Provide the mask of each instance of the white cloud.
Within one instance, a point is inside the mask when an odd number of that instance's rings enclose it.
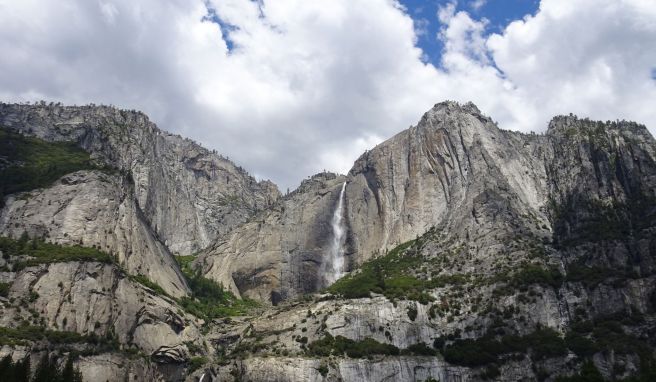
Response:
[[[430,24],[429,20],[425,18],[414,19],[415,30],[415,34],[417,37],[426,36],[428,33],[428,28]]]
[[[656,127],[656,115],[651,104],[656,94],[656,82],[651,78],[656,62],[656,52],[650,48],[656,40],[656,3],[648,0],[543,0],[538,14],[510,24],[501,34],[488,36],[487,23],[448,5],[439,11],[440,33],[445,49],[440,68],[422,62],[423,52],[415,46],[422,22],[415,23],[397,1],[385,0],[311,2],[300,0],[167,0],[74,0],[58,2],[0,0],[0,80],[0,100],[13,101],[45,99],[74,103],[107,103],[146,111],[162,128],[189,136],[225,154],[255,174],[275,180],[283,189],[324,168],[344,172],[363,150],[416,122],[424,111],[441,99],[472,100],[503,127],[524,130],[544,130],[551,115],[573,112],[599,119],[628,118]],[[207,19],[208,7],[213,9],[227,29]]]
[[[513,126],[536,126],[552,114],[571,112],[599,119],[628,118],[645,123],[653,130],[656,126],[656,110],[649,104],[656,96],[656,83],[650,79],[650,71],[656,61],[656,50],[649,48],[656,43],[656,3],[651,1],[633,0],[614,1],[610,0],[543,0],[539,12],[535,16],[511,23],[501,35],[494,35],[489,38],[487,45],[496,64],[519,91],[520,95],[530,101],[530,107],[538,111],[536,121],[516,121]]]
[[[487,0],[474,0],[469,2],[469,5],[473,11],[479,11],[487,2]]]
[[[445,47],[445,51],[442,58],[442,62],[448,62],[455,55],[485,64],[488,64],[485,29],[488,20],[484,19],[477,21],[472,19],[469,14],[463,11],[456,12],[455,2],[439,8],[438,13],[438,19],[444,26],[437,37],[444,42]]]

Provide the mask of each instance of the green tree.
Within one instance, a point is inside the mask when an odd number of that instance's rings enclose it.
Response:
[[[59,380],[59,372],[56,363],[53,358],[51,358],[49,354],[45,353],[42,357],[36,369],[32,382],[50,382]]]
[[[13,361],[10,355],[6,355],[0,362],[0,381],[14,381],[14,366]]]
[[[73,357],[69,355],[69,356],[61,374],[61,382],[82,382],[82,377],[81,373],[78,368],[74,367],[73,362]]]
[[[16,363],[14,367],[14,381],[19,382],[30,382],[30,371],[31,365],[29,356],[26,356],[23,360]]]

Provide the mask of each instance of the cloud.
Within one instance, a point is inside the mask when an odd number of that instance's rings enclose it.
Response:
[[[415,30],[415,34],[417,37],[426,36],[428,33],[428,28],[430,24],[429,20],[425,18],[419,18],[414,20]]]
[[[474,1],[470,1],[469,4],[470,8],[474,11],[478,11],[487,4],[487,0],[472,0]]]
[[[656,42],[656,3],[642,0],[601,1],[595,0],[543,0],[536,15],[510,24],[501,35],[492,35],[487,42],[490,53],[505,78],[511,80],[519,95],[530,101],[529,106],[536,111],[536,119],[515,122],[512,127],[527,126],[538,126],[551,114],[571,112],[599,119],[613,119],[620,118],[633,119],[645,123],[653,130],[656,126],[656,113],[650,104],[656,95],[656,84],[650,80],[650,69],[656,61],[656,50],[646,48]]]
[[[472,101],[506,128],[543,131],[552,115],[572,112],[600,119],[628,118],[656,127],[656,115],[651,104],[656,95],[656,82],[653,78],[656,54],[650,47],[656,37],[656,5],[646,0],[543,0],[537,14],[512,23],[499,34],[488,34],[486,19],[477,19],[449,4],[441,8],[434,22],[442,26],[438,37],[445,47],[438,65],[425,63],[425,54],[415,45],[426,24],[414,21],[403,6],[392,0],[310,2],[301,0],[141,0],[73,0],[58,3],[33,0],[13,1],[0,0],[0,49],[8,54],[0,55],[0,99],[7,101],[50,100],[81,104],[93,102],[143,110],[164,129],[186,135],[226,155],[261,178],[271,178],[283,188],[295,186],[304,177],[324,169],[345,172],[361,152],[416,122],[431,105],[445,99]]]

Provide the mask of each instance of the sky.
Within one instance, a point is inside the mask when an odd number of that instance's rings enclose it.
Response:
[[[223,154],[260,179],[272,179],[283,190],[296,187],[305,177],[324,170],[346,173],[359,154],[417,122],[423,113],[442,100],[472,101],[504,129],[543,132],[554,115],[571,113],[600,120],[629,119],[645,124],[654,134],[656,125],[656,1],[650,0],[355,0],[61,0],[0,0],[0,102],[54,101],[69,104],[107,104],[144,111],[162,129],[189,137]]]

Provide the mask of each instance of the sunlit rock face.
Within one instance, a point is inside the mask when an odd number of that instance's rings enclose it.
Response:
[[[422,117],[418,124],[380,144],[360,157],[345,179],[325,180],[315,187],[308,182],[270,211],[262,213],[257,219],[219,238],[215,246],[202,254],[199,264],[207,275],[228,285],[235,291],[266,301],[273,295],[285,298],[317,289],[325,277],[325,264],[330,262],[332,235],[329,227],[340,198],[341,185],[346,181],[343,203],[345,271],[350,270],[402,243],[416,238],[434,227],[461,244],[467,243],[469,255],[462,267],[481,272],[493,272],[499,254],[507,242],[518,235],[530,236],[542,240],[562,240],[570,223],[555,217],[552,207],[587,194],[590,198],[608,203],[631,199],[636,192],[648,196],[654,194],[654,141],[644,126],[631,123],[601,124],[571,117],[555,117],[545,134],[525,134],[501,130],[472,104],[445,102],[436,105]],[[594,132],[602,142],[596,145],[588,139]]]
[[[422,280],[445,280],[423,290],[425,298],[387,297],[375,292],[357,299],[322,297],[309,302],[288,302],[243,326],[236,325],[230,333],[251,330],[242,340],[247,344],[269,343],[271,349],[253,351],[251,358],[237,361],[217,376],[237,374],[246,380],[400,380],[476,381],[493,379],[501,381],[534,380],[578,373],[585,358],[568,337],[583,325],[613,325],[626,341],[646,344],[654,331],[651,323],[656,307],[656,143],[645,127],[631,122],[596,122],[569,116],[554,117],[545,134],[526,134],[504,131],[471,104],[439,103],[414,126],[363,154],[346,177],[318,175],[271,211],[221,238],[218,245],[202,255],[197,263],[211,278],[218,274],[225,283],[234,282],[237,275],[262,269],[252,265],[266,253],[273,272],[260,272],[249,284],[233,283],[235,290],[264,301],[287,281],[284,297],[294,295],[291,274],[280,270],[295,263],[293,280],[313,280],[309,283],[297,283],[296,296],[320,285],[324,270],[314,262],[327,263],[332,252],[334,212],[343,199],[347,272],[357,276],[361,271],[375,277],[377,271],[366,268],[367,260],[385,258],[396,245],[417,239],[403,256],[385,264],[391,267],[409,259],[419,259],[406,275]],[[497,361],[493,368],[444,362],[447,356],[377,356],[360,359],[311,357],[304,344],[340,336],[355,341],[374,340],[407,351],[418,344],[451,344],[459,340],[476,340],[486,336],[529,336],[545,328],[564,341],[561,353],[541,359],[532,348]],[[630,375],[640,368],[639,355],[626,350],[611,350],[610,344],[588,356],[604,378]],[[313,254],[312,267],[302,268],[303,258],[304,250]],[[294,243],[285,249],[267,246],[266,238],[273,237],[272,243]],[[304,216],[294,220],[293,229],[279,229],[292,216]]]
[[[270,209],[259,214],[248,222],[222,237],[211,247],[202,253],[197,261],[198,266],[202,268],[205,276],[220,282],[236,294],[274,304],[306,293],[313,292],[324,286],[324,276],[322,272],[326,260],[329,256],[334,234],[331,222],[344,181],[344,177],[324,172],[304,181],[297,190],[284,197]],[[348,257],[348,242],[345,243],[345,252]]]
[[[5,235],[17,238],[26,233],[31,237],[44,237],[50,242],[67,245],[80,245],[90,247],[97,247],[106,252],[114,255],[120,264],[133,275],[143,275],[159,285],[172,296],[179,297],[186,295],[188,291],[187,285],[167,247],[160,242],[148,223],[134,198],[132,191],[133,185],[123,179],[117,174],[108,174],[98,171],[79,171],[63,177],[49,188],[30,191],[28,197],[19,196],[7,198],[5,207],[0,218],[0,232]]]
[[[130,196],[135,200],[145,219],[161,242],[174,254],[188,255],[207,247],[219,234],[227,232],[245,221],[257,211],[270,205],[280,196],[275,185],[268,181],[258,182],[242,169],[225,158],[202,147],[188,139],[159,130],[143,113],[100,106],[69,107],[53,106],[0,104],[0,124],[9,129],[50,141],[75,141],[99,161],[118,170],[131,183]]]
[[[346,176],[322,172],[305,180],[297,190],[281,197],[273,184],[255,181],[234,165],[186,140],[158,131],[142,114],[112,109],[1,105],[2,126],[50,140],[72,139],[115,170],[84,170],[65,175],[46,188],[8,196],[0,216],[0,234],[19,238],[23,232],[57,243],[92,245],[116,256],[117,264],[72,261],[9,270],[0,257],[0,282],[9,286],[0,298],[0,326],[10,327],[23,320],[79,334],[113,333],[120,350],[83,356],[76,362],[86,379],[166,380],[331,381],[405,381],[554,380],[557,375],[576,375],[587,357],[606,379],[630,377],[645,362],[630,344],[640,343],[652,350],[656,307],[656,142],[644,126],[627,122],[596,122],[569,116],[554,117],[544,134],[524,134],[502,130],[473,105],[443,102],[430,109],[415,125],[364,153]],[[180,302],[190,291],[172,255],[199,251],[193,267],[240,296],[255,299],[264,304],[249,316],[219,319],[206,323],[184,311]],[[510,340],[519,349],[484,364],[456,357],[445,350],[459,341],[490,338]],[[333,338],[349,344],[370,340],[397,350],[363,356],[317,351],[315,343]],[[546,328],[563,351],[540,356],[535,341],[523,349],[519,340]],[[345,285],[365,292],[349,299],[340,289],[323,290],[343,272],[347,278],[363,275],[377,280],[373,287],[364,282]],[[603,334],[622,348],[583,349],[567,342],[576,328],[589,340]],[[31,355],[36,363],[39,354],[24,346],[2,346],[0,354]],[[159,283],[170,298],[135,281],[139,274]],[[386,276],[403,267],[404,274],[388,283]],[[412,295],[405,293],[414,282],[422,288]]]

